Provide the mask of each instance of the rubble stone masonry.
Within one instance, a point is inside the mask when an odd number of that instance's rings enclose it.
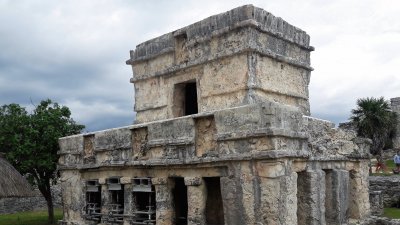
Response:
[[[310,65],[310,53],[314,49],[309,45],[310,37],[306,33],[264,10],[250,5],[245,5],[139,44],[131,53],[127,64],[132,66],[137,117],[135,125],[62,138],[58,141],[61,147],[59,165],[63,190],[64,218],[61,224],[73,225],[94,224],[221,225],[252,225],[256,224],[273,225],[321,225],[360,224],[370,215],[368,185],[368,165],[369,141],[356,136],[355,132],[336,128],[331,122],[310,117],[308,86],[312,69]]]

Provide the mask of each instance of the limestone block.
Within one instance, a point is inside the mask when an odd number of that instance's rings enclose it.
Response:
[[[168,182],[168,178],[166,177],[156,177],[151,179],[153,185],[166,185]]]
[[[368,187],[368,166],[367,162],[361,162],[358,170],[350,170],[350,191],[349,214],[349,218],[353,221],[359,221],[364,219],[369,216],[370,212],[369,194]]]
[[[194,142],[195,133],[194,126],[194,122],[192,118],[178,118],[180,119],[166,121],[162,121],[158,123],[149,124],[148,129],[148,136],[149,144],[162,144],[171,143],[190,144],[186,142]]]
[[[260,178],[260,205],[258,209],[256,209],[260,211],[257,220],[262,224],[275,225],[280,224],[279,222],[281,211],[280,205],[280,201],[281,183],[279,178]]]
[[[242,197],[241,191],[239,190],[241,184],[239,179],[226,177],[221,177],[221,192],[223,203],[224,213],[224,217],[225,224],[234,225],[242,225],[247,223],[244,216],[244,210],[243,205],[240,198]]]
[[[123,184],[131,184],[132,180],[132,178],[130,177],[121,177],[120,179],[120,183]]]
[[[297,203],[298,205],[297,198],[297,181],[298,177],[296,172],[294,172],[287,176],[281,177],[280,188],[281,186],[280,199],[281,199],[279,207],[280,211],[279,215],[280,219],[280,221],[279,219],[281,225],[297,225]]]
[[[260,177],[269,178],[274,178],[279,177],[285,175],[286,170],[284,162],[276,162],[264,161],[260,161],[258,162],[257,162],[256,166],[258,174]]]
[[[159,225],[172,225],[174,224],[175,216],[173,200],[173,195],[171,191],[172,187],[170,186],[172,185],[167,182],[167,178],[153,178],[152,181],[155,186],[156,196],[156,224]]]
[[[209,154],[215,153],[215,152],[217,145],[215,138],[216,130],[215,124],[214,117],[203,117],[205,118],[200,118],[196,119],[195,123],[196,135],[196,156],[199,157],[207,156]]]
[[[96,133],[94,143],[95,147],[95,151],[104,150],[128,149],[131,149],[132,144],[131,141],[131,133],[130,129],[126,128],[120,128],[118,129],[113,129],[100,132]]]
[[[328,225],[332,225],[345,224],[347,223],[347,212],[349,204],[349,172],[345,170],[337,170],[325,170],[326,175],[325,179],[326,181],[326,205],[325,203],[326,209],[326,221]]]
[[[199,186],[203,183],[202,178],[198,177],[185,177],[184,180],[186,186]]]
[[[297,191],[298,197],[298,207],[297,212],[298,224],[311,225],[326,225],[325,218],[325,172],[321,170],[312,170],[298,173]]]
[[[83,136],[81,135],[77,135],[73,136],[62,138],[59,139],[59,144],[61,152],[79,152],[83,151]]]
[[[98,181],[99,184],[104,185],[106,184],[106,178],[99,178]]]
[[[205,211],[207,195],[207,191],[203,182],[196,182],[197,186],[189,186],[187,187],[188,195],[188,225],[206,225]],[[186,177],[185,179],[185,183],[187,186],[186,181]]]

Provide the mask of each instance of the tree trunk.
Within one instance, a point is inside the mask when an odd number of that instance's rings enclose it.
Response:
[[[47,203],[48,211],[48,218],[49,224],[55,224],[54,213],[53,200],[52,202],[51,190],[48,197],[45,197]]]
[[[51,190],[49,181],[46,181],[44,185],[38,185],[38,187],[39,189],[46,201],[48,210],[48,220],[49,224],[55,224],[54,213],[54,208],[53,203]]]

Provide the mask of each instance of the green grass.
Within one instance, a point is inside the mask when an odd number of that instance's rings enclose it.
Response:
[[[400,208],[384,208],[384,216],[389,218],[396,219],[400,219]]]
[[[389,167],[387,168],[391,170],[395,168],[395,165],[393,160],[388,160],[384,162],[386,163],[386,166]]]
[[[47,210],[43,211],[37,211],[23,212],[12,214],[0,215],[0,225],[49,225],[48,222]],[[54,214],[55,212],[55,219],[56,221],[62,219],[62,210],[60,209],[55,209]]]

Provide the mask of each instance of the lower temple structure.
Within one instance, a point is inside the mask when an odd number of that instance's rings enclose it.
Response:
[[[69,225],[98,224],[197,225],[252,225],[257,224],[272,225],[322,225],[361,224],[370,214],[368,184],[369,140],[358,138],[354,131],[336,128],[332,122],[309,117],[308,87],[311,71],[309,37],[305,32],[261,9],[250,5],[246,5],[212,17],[138,45],[127,62],[133,69],[132,81],[135,85],[135,97],[136,123],[130,126],[61,138],[59,166],[63,194],[64,218],[59,223]]]

